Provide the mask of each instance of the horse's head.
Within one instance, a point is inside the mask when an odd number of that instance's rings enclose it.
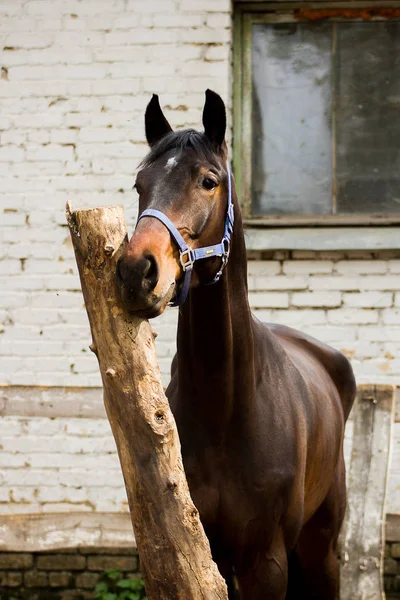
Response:
[[[150,318],[160,315],[169,303],[181,293],[184,282],[185,263],[181,259],[178,245],[166,225],[159,220],[161,212],[173,224],[186,244],[192,249],[206,247],[220,243],[224,235],[228,193],[227,150],[225,140],[226,119],[224,103],[219,95],[207,89],[203,116],[204,134],[191,130],[173,132],[160,107],[158,98],[155,94],[146,109],[145,120],[146,137],[151,149],[141,164],[136,180],[135,187],[139,197],[139,218],[136,229],[118,264],[117,279],[123,300],[128,309],[143,317]],[[194,263],[190,284],[191,288],[212,281],[221,268],[222,259],[206,248],[211,257]],[[146,214],[140,219],[141,214],[149,209],[155,211],[159,216],[155,218]]]

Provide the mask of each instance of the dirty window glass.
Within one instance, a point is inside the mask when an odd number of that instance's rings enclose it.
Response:
[[[398,114],[400,103],[400,22],[314,22],[312,23],[254,24],[252,56],[253,67],[252,146],[252,216],[296,214],[381,213],[400,212],[400,120]]]

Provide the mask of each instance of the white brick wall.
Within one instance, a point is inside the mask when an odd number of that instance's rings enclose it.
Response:
[[[340,349],[351,359],[358,382],[390,382],[400,386],[400,361],[397,357],[400,349],[400,320],[399,301],[400,279],[394,274],[399,264],[393,252],[380,252],[374,260],[369,253],[364,253],[364,260],[360,260],[361,252],[347,254],[345,259],[343,253],[330,253],[330,260],[326,260],[323,253],[308,253],[308,258],[294,260],[289,258],[289,254],[275,253],[275,260],[249,262],[249,277],[250,301],[255,313],[261,320],[283,323],[303,330]]]
[[[67,418],[43,418],[5,417],[0,420],[0,437],[3,448],[0,454],[0,514],[84,511],[95,512],[119,512],[128,510],[126,495],[114,441],[107,419]],[[396,442],[393,449],[392,474],[386,512],[395,513],[400,511],[398,490],[400,455],[400,423],[395,424]],[[352,422],[350,422],[346,434],[345,457],[349,461],[352,435]]]
[[[88,350],[90,336],[64,213],[66,200],[80,207],[123,203],[130,229],[133,224],[138,205],[132,187],[136,166],[147,150],[144,138],[143,113],[152,93],[157,92],[173,127],[200,127],[205,88],[210,87],[223,95],[231,115],[230,55],[232,32],[229,0],[0,0],[0,177],[0,385],[53,386],[96,386],[100,384],[96,360]],[[305,330],[344,351],[351,358],[359,381],[400,383],[400,254],[277,253],[264,260],[249,261],[250,302],[260,319],[285,323]],[[29,416],[0,418],[1,443],[0,512],[92,510],[118,511],[127,509],[120,471],[108,423],[101,419],[46,418]],[[175,345],[176,310],[171,309],[155,322],[158,353],[165,383]]]
[[[100,384],[96,360],[87,350],[90,339],[64,214],[66,200],[80,207],[123,203],[131,229],[137,209],[136,195],[132,188],[136,166],[147,151],[144,137],[143,114],[152,92],[158,93],[173,127],[200,127],[205,88],[209,87],[221,93],[230,106],[230,67],[231,16],[229,0],[206,0],[200,3],[183,0],[86,0],[82,2],[53,0],[3,0],[0,4],[0,63],[4,75],[0,82],[0,171],[2,182],[0,194],[1,236],[0,263],[0,289],[5,292],[0,299],[1,341],[0,384],[96,386]],[[160,322],[159,357],[167,380],[174,335],[168,324],[175,324],[176,314],[170,313]]]

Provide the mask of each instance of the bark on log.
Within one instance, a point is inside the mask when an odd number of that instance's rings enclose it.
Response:
[[[211,557],[210,548],[196,509],[190,496],[181,458],[180,445],[175,422],[161,384],[160,372],[154,346],[154,335],[148,322],[131,315],[122,305],[115,283],[116,263],[127,243],[126,228],[122,207],[111,207],[74,211],[67,204],[67,217],[79,272],[93,340],[92,348],[97,356],[104,387],[104,402],[117,447],[125,482],[133,526],[137,542],[148,600],[208,600],[227,599],[226,585]]]

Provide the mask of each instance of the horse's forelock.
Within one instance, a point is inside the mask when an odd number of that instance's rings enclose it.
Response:
[[[150,151],[140,163],[138,168],[147,168],[156,162],[159,158],[172,149],[176,149],[181,152],[188,148],[192,148],[201,159],[214,164],[217,162],[217,157],[210,141],[204,134],[192,129],[188,129],[181,131],[168,133],[152,147]]]

